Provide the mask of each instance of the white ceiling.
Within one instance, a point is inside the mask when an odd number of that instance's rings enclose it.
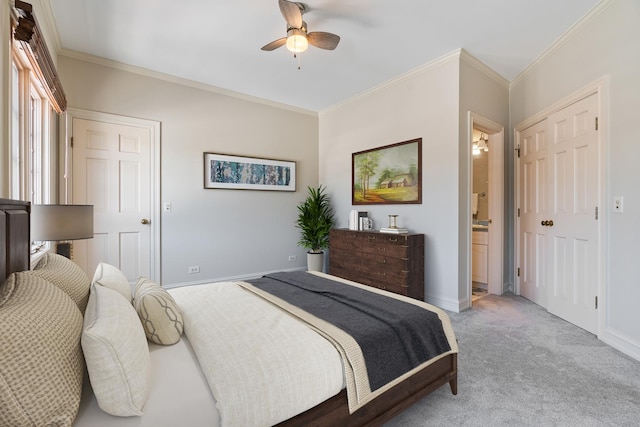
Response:
[[[301,70],[297,69],[297,61],[285,46],[269,53],[259,49],[264,45],[285,35],[286,25],[275,0],[48,0],[58,34],[61,52],[76,51],[312,111],[321,111],[460,48],[464,49],[509,81],[513,79],[602,0],[305,0],[307,11],[304,16],[310,31],[326,31],[341,35],[340,45],[332,52],[312,47],[301,55]]]

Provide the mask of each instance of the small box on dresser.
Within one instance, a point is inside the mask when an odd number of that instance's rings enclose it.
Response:
[[[329,246],[329,274],[417,299],[424,300],[424,234],[396,234],[382,233],[375,231],[359,231],[343,229],[332,229],[330,233]]]

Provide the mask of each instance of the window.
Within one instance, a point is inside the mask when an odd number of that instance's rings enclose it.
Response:
[[[36,204],[50,203],[53,186],[50,177],[52,158],[51,118],[54,113],[42,84],[30,67],[30,63],[24,59],[24,49],[14,41],[12,76],[12,129],[11,152],[11,198],[31,201]]]
[[[12,35],[11,104],[12,109],[9,174],[11,197],[30,201],[35,204],[52,203],[55,199],[56,148],[55,150],[56,113],[62,113],[66,108],[66,98],[58,77],[54,64],[33,12],[32,5],[20,0],[14,0],[14,7],[12,11]]]

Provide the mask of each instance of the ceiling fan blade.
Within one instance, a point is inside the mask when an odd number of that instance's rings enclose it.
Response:
[[[286,21],[290,27],[298,29],[302,27],[303,23],[302,16],[302,11],[297,3],[284,0],[279,0],[279,6],[282,14]]]
[[[288,38],[285,37],[278,39],[271,42],[262,47],[261,50],[266,51],[271,51],[276,49],[286,44],[287,39]]]
[[[322,49],[332,50],[336,48],[341,38],[338,35],[326,32],[312,32],[307,34],[308,42],[312,45]]]

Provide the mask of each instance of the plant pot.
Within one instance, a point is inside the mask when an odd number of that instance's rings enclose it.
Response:
[[[307,252],[307,263],[308,271],[317,271],[322,272],[324,265],[324,252],[313,253],[311,252]]]

